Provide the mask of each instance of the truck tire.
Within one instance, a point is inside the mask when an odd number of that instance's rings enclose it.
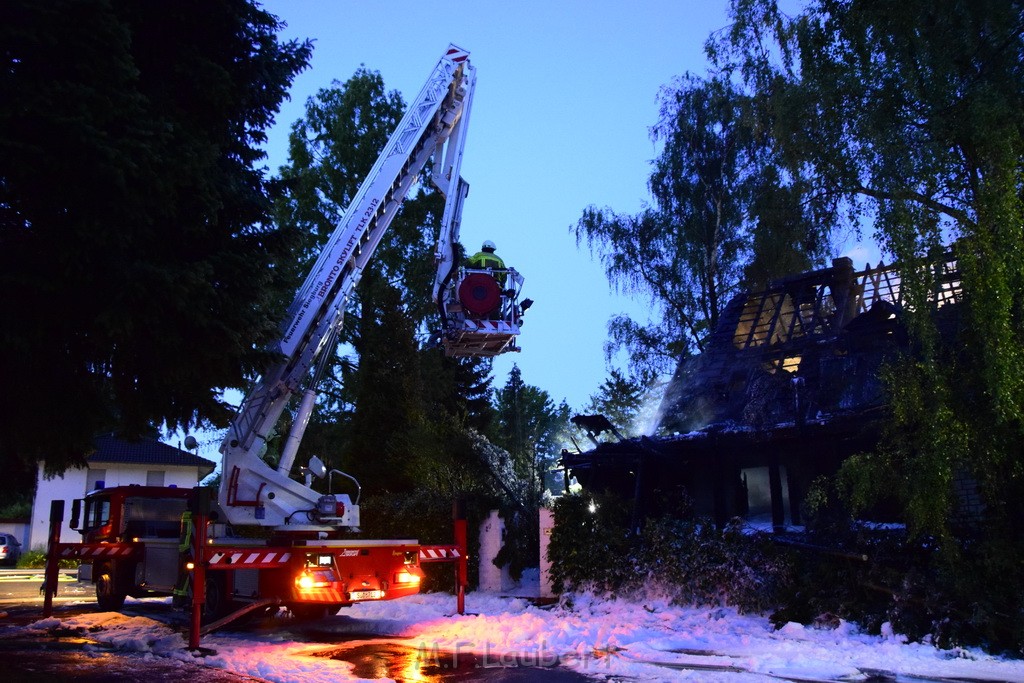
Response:
[[[123,606],[126,596],[125,591],[117,586],[113,569],[111,565],[104,565],[100,569],[95,581],[97,603],[100,610],[105,611],[119,611]]]
[[[289,605],[289,609],[297,621],[313,621],[325,618],[328,614],[328,606],[323,604],[318,604],[303,603]]]
[[[227,593],[224,577],[209,574],[206,575],[205,588],[206,598],[203,606],[202,619],[203,623],[208,623],[218,620],[231,612],[233,603]]]

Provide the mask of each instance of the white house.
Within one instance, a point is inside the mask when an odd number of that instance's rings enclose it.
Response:
[[[71,500],[81,498],[88,492],[98,488],[127,485],[170,486],[191,488],[215,470],[215,463],[188,452],[152,439],[127,441],[108,434],[95,438],[96,451],[86,458],[87,468],[70,468],[60,477],[44,478],[44,464],[40,463],[36,492],[26,548],[45,549],[48,538],[51,503],[55,500],[65,500],[64,522],[61,531],[62,540],[77,541],[80,537],[68,528]]]

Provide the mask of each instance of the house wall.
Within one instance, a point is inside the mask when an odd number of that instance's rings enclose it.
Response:
[[[69,528],[71,501],[87,494],[87,482],[97,478],[104,482],[104,487],[135,485],[147,485],[148,472],[164,471],[163,485],[190,488],[196,486],[200,478],[198,468],[96,462],[85,468],[68,469],[63,476],[47,479],[43,477],[43,462],[39,466],[36,495],[33,505],[32,518],[24,548],[45,550],[48,539],[51,502],[55,500],[65,500],[64,521],[61,528],[61,539],[65,541],[80,541],[80,535]],[[102,478],[97,470],[104,470]]]
[[[36,549],[45,550],[48,538],[50,509],[52,500],[65,500],[65,520],[70,516],[70,500],[82,497],[85,491],[87,475],[87,468],[70,468],[61,476],[48,479],[43,476],[44,465],[41,461],[38,468],[36,494],[33,502],[32,515],[28,541],[24,546],[25,550]],[[70,532],[65,522],[61,530],[62,540],[79,540],[79,536]]]
[[[29,523],[25,521],[9,520],[0,520],[0,533],[8,533],[14,535],[22,545],[23,549],[28,547],[29,527]]]

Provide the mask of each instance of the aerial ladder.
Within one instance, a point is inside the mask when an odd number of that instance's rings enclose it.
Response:
[[[92,492],[72,503],[72,526],[84,536],[81,543],[60,542],[63,501],[54,501],[47,565],[46,609],[50,610],[59,559],[80,558],[79,578],[95,583],[100,608],[117,610],[127,596],[191,595],[193,622],[189,643],[197,647],[201,607],[221,621],[272,605],[286,605],[295,615],[320,616],[354,602],[402,597],[418,591],[422,562],[456,561],[458,608],[462,613],[466,580],[465,517],[457,514],[453,546],[421,546],[415,539],[365,540],[350,535],[360,523],[358,483],[355,497],[331,491],[331,476],[352,477],[311,457],[302,482],[291,477],[296,453],[316,400],[315,386],[334,351],[346,306],[367,264],[412,187],[432,159],[431,178],[447,200],[436,250],[437,275],[432,292],[441,317],[440,343],[447,355],[458,357],[491,356],[515,350],[522,312],[529,304],[518,300],[523,278],[512,268],[496,273],[467,268],[460,261],[458,240],[462,206],[469,187],[459,174],[476,77],[466,51],[451,44],[414,99],[341,219],[286,313],[277,349],[279,360],[267,369],[244,399],[222,443],[222,474],[215,507],[208,499],[208,489],[181,490],[173,487],[121,486]],[[302,396],[276,469],[262,457],[290,400]],[[258,526],[268,529],[267,539],[245,539],[232,536],[229,526]],[[328,494],[319,494],[311,486],[313,477],[328,477]]]
[[[331,352],[349,298],[383,236],[426,164],[433,158],[432,181],[447,198],[435,254],[437,270],[433,292],[442,319],[441,344],[448,356],[491,356],[517,349],[515,341],[520,329],[522,309],[518,299],[524,279],[511,267],[506,273],[480,272],[461,266],[458,251],[462,206],[469,189],[460,172],[476,77],[467,52],[451,44],[415,98],[358,191],[287,312],[278,350],[283,359],[268,370],[245,398],[221,447],[224,471],[218,501],[231,523],[298,529],[299,520],[312,527],[358,527],[359,506],[344,494],[332,502],[290,476],[296,451],[316,400],[314,386],[302,387],[312,373],[315,360]],[[288,402],[300,392],[302,399],[277,468],[271,468],[261,457]]]

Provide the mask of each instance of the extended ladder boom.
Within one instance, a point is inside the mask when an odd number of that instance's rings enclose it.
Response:
[[[463,186],[458,173],[462,149],[443,151],[453,131],[467,115],[476,73],[468,60],[468,52],[452,45],[440,60],[417,97],[413,101],[324,248],[287,313],[279,349],[285,359],[269,369],[245,398],[222,445],[223,469],[219,501],[230,523],[275,526],[299,522],[320,526],[358,526],[358,506],[348,501],[334,512],[316,492],[289,477],[294,449],[275,471],[261,459],[265,445],[289,400],[302,388],[318,355],[323,352],[342,318],[346,304],[383,235],[430,157],[445,164],[432,170],[451,205],[454,197],[449,188]],[[457,239],[457,229],[446,238],[443,227],[442,240]],[[446,208],[446,220],[458,220],[450,211]],[[457,140],[460,146],[465,130],[464,122]],[[308,414],[295,420],[304,424]]]

